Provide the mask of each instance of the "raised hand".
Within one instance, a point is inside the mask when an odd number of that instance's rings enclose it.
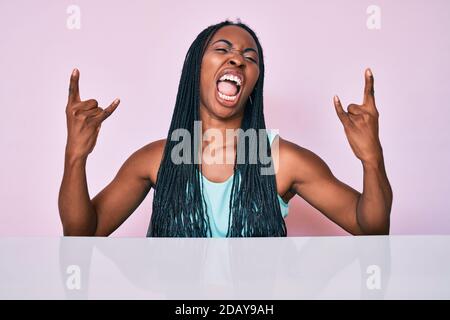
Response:
[[[338,96],[334,96],[334,103],[337,114],[343,126],[348,140],[353,151],[357,158],[364,162],[376,162],[382,160],[382,149],[379,137],[379,129],[378,122],[379,114],[375,104],[374,89],[374,80],[373,75],[370,69],[366,69],[365,74],[364,100],[362,105],[352,104],[348,105],[346,113],[343,109],[340,100]]]
[[[68,131],[66,149],[66,154],[76,158],[86,158],[92,151],[95,145],[102,122],[110,116],[115,111],[121,100],[116,99],[105,109],[98,106],[98,102],[94,99],[90,99],[85,101],[81,101],[79,91],[79,80],[80,74],[78,70],[74,69],[71,75],[70,82],[68,101],[66,108],[67,127]]]

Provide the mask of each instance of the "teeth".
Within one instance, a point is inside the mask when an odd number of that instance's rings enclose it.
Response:
[[[240,87],[242,82],[240,78],[234,75],[230,74],[226,74],[222,76],[219,80],[219,81],[228,80],[233,81],[237,83]]]
[[[220,92],[218,92],[219,96],[223,99],[229,101],[233,101],[235,100],[237,96],[230,96],[223,94]]]

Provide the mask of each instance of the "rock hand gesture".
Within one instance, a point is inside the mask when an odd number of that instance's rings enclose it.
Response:
[[[66,155],[76,158],[81,158],[85,159],[92,151],[95,145],[102,122],[110,116],[119,105],[120,100],[116,99],[105,109],[98,106],[98,102],[94,99],[90,99],[85,101],[81,101],[79,90],[79,80],[80,74],[78,70],[74,69],[71,75],[70,82],[68,101],[66,109],[67,127],[68,131],[66,149]]]

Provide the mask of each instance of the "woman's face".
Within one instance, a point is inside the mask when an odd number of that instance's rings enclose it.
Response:
[[[226,119],[242,113],[249,95],[251,94],[260,74],[257,45],[252,36],[243,28],[236,26],[225,26],[218,30],[212,38],[207,46],[202,60],[200,82],[200,97],[201,108],[205,108],[211,116],[221,119]]]

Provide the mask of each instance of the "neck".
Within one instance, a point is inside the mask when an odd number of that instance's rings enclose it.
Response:
[[[241,128],[242,121],[244,116],[244,112],[241,112],[228,118],[220,118],[213,114],[201,103],[199,111],[202,128],[203,143],[202,141],[202,153],[207,147],[209,152],[218,152],[220,149],[224,156],[234,159],[234,155],[236,146],[237,138],[231,140],[227,139],[227,130],[235,130]],[[217,134],[221,135],[222,139],[217,139]]]
[[[200,119],[202,123],[202,128],[203,132],[209,129],[215,129],[223,131],[222,133],[225,134],[225,129],[237,129],[241,127],[242,122],[244,115],[243,111],[228,118],[221,118],[211,113],[204,105],[200,104],[200,108],[199,111],[200,115]]]

